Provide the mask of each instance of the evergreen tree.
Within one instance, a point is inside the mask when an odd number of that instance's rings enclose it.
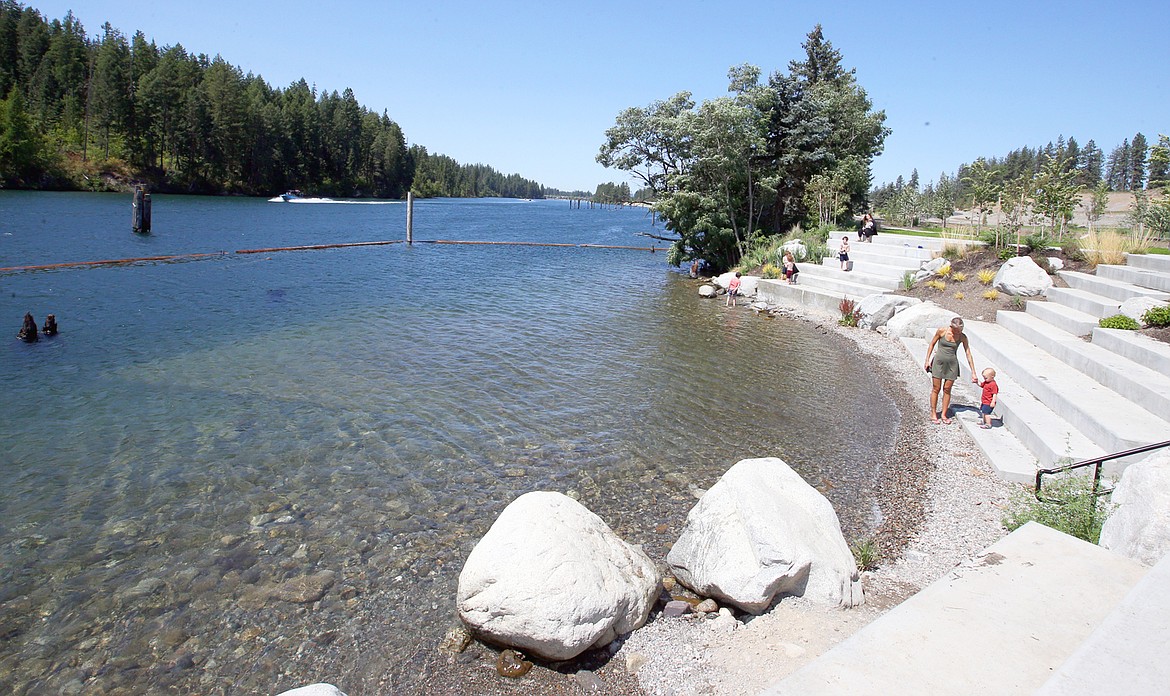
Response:
[[[1131,161],[1130,145],[1127,138],[1122,144],[1116,147],[1110,154],[1107,165],[1105,179],[1111,190],[1116,191],[1130,191],[1129,180]]]
[[[1158,143],[1150,148],[1149,163],[1149,174],[1148,187],[1152,189],[1170,187],[1170,137],[1164,134],[1159,134]]]
[[[1078,182],[1082,188],[1094,188],[1102,179],[1103,153],[1097,146],[1094,140],[1090,139],[1081,152],[1078,164],[1079,176]]]
[[[1144,188],[1146,179],[1147,142],[1144,135],[1139,132],[1135,136],[1130,145],[1130,156],[1128,166],[1128,182],[1131,190],[1139,190]]]

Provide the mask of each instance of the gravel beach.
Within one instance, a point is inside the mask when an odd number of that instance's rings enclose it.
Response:
[[[799,598],[784,598],[763,616],[732,619],[714,614],[666,618],[656,611],[645,626],[611,647],[612,657],[603,653],[562,665],[538,666],[522,679],[510,680],[495,674],[495,652],[476,643],[459,656],[436,654],[426,667],[428,694],[645,694],[654,696],[751,695],[804,665],[1005,534],[999,521],[1012,486],[998,478],[961,425],[932,425],[926,414],[929,381],[898,340],[873,331],[838,326],[835,317],[802,309],[780,308],[777,312],[806,321],[853,341],[901,412],[895,446],[883,463],[875,489],[883,516],[874,541],[881,554],[877,569],[863,574],[867,604],[851,610],[830,609]]]

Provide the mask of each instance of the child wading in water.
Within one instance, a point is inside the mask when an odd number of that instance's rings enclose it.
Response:
[[[736,272],[735,277],[729,282],[727,297],[726,306],[732,307],[736,306],[736,298],[739,294],[741,283],[741,272]]]
[[[980,410],[983,421],[979,426],[984,429],[989,429],[992,427],[991,422],[991,416],[997,402],[998,386],[995,380],[996,373],[994,369],[990,368],[986,368],[982,373],[983,381],[979,384],[982,388],[982,394]]]

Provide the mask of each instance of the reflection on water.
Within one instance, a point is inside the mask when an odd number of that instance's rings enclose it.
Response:
[[[53,340],[4,346],[0,496],[0,682],[16,693],[54,692],[84,684],[85,690],[264,693],[334,677],[352,694],[412,690],[412,665],[431,650],[454,617],[454,587],[464,557],[506,503],[530,489],[572,491],[623,536],[661,560],[693,501],[690,486],[708,487],[740,457],[781,456],[827,493],[854,534],[874,524],[870,488],[879,456],[891,446],[897,412],[849,349],[808,325],[698,300],[693,283],[666,268],[662,256],[614,249],[399,246],[219,258],[199,262],[5,276],[0,318],[56,312],[63,332]],[[191,227],[156,225],[163,253],[204,251],[245,234],[251,247],[375,239],[378,226],[396,229],[402,206],[284,206],[256,201],[170,198],[162,208]],[[630,244],[650,223],[640,211],[571,211],[556,202],[438,201],[416,209],[417,238],[525,239]],[[26,238],[42,226],[20,203],[90,209],[95,220],[118,217],[117,242],[124,222],[106,197],[28,196],[0,199],[0,209],[29,218],[17,232],[22,256],[53,259],[99,242],[35,244]],[[290,229],[289,209],[314,212]]]

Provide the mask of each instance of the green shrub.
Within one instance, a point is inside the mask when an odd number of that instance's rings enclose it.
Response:
[[[1045,249],[1049,244],[1049,239],[1046,234],[1040,233],[1035,233],[1024,236],[1021,240],[1021,244],[1025,249],[1025,253],[1030,253],[1034,251]]]
[[[858,569],[863,571],[872,570],[876,568],[880,559],[880,552],[875,542],[871,539],[858,539],[853,542],[850,547],[856,562]]]
[[[804,240],[806,246],[807,254],[805,260],[818,265],[824,257],[836,256],[830,252],[829,247],[822,242],[815,241],[811,239]]]
[[[1032,260],[1043,270],[1049,275],[1055,275],[1056,270],[1049,261],[1047,256],[1039,253],[1033,253],[1031,256]]]
[[[1007,260],[1015,257],[1019,255],[1016,246],[1005,246],[998,251],[998,258],[1002,260]]]
[[[949,261],[956,261],[960,259],[964,256],[964,249],[960,245],[945,243],[941,255],[941,256]]]
[[[1086,256],[1080,244],[1077,240],[1070,239],[1065,241],[1061,247],[1062,252],[1066,258],[1072,261],[1081,262],[1086,261]]]
[[[1099,326],[1103,328],[1131,330],[1137,330],[1142,328],[1140,324],[1130,317],[1122,314],[1118,314],[1109,317],[1103,318],[1099,320]]]
[[[1014,311],[1024,311],[1026,308],[1026,300],[1020,296],[1012,296],[1008,302],[1008,309]]]
[[[1170,305],[1162,305],[1164,306],[1154,307],[1146,311],[1142,316],[1142,320],[1145,325],[1153,327],[1165,327],[1170,326]]]
[[[1066,476],[1047,479],[1043,491],[1044,497],[1062,502],[1043,502],[1036,498],[1031,487],[1021,487],[1016,489],[1009,499],[1002,522],[1009,531],[1013,531],[1030,520],[1093,543],[1098,541],[1102,524],[1112,510],[1112,505],[1092,495],[1092,479],[1085,476]]]
[[[901,285],[903,289],[909,291],[915,286],[915,272],[911,271],[905,271],[901,280]]]

